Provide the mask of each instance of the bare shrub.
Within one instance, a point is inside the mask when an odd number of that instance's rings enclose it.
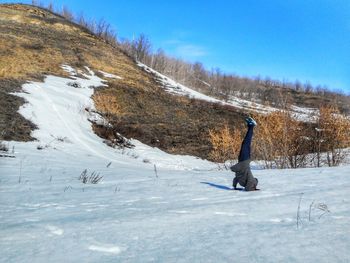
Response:
[[[297,230],[299,227],[299,225],[301,222],[300,210],[302,198],[304,193],[302,193],[301,192],[300,197],[297,210],[297,216],[296,214],[297,221],[296,219],[297,223]]]
[[[217,162],[224,162],[227,160],[233,160],[238,158],[238,156],[242,140],[241,133],[235,129],[231,131],[226,123],[223,128],[219,130],[209,130],[209,138],[212,145],[212,150],[209,156],[210,158]]]
[[[86,168],[81,174],[79,177],[79,179],[82,183],[87,184],[97,184],[102,180],[103,176],[100,176],[100,174],[94,171],[93,172],[89,174]]]
[[[74,21],[75,17],[74,19],[74,14],[65,6],[63,6],[62,11],[60,13],[63,17],[70,21]]]
[[[310,130],[311,125],[296,121],[289,110],[276,111],[266,115],[256,115],[254,117],[259,124],[255,131],[255,137],[253,147],[254,157],[265,161],[265,168],[271,168],[276,167],[281,169],[286,168],[295,168],[306,167],[308,163],[308,155],[314,152],[319,167],[322,152],[326,157],[326,161],[329,166],[335,166],[340,164],[345,158],[347,153],[345,148],[350,146],[350,120],[340,113],[338,109],[333,107],[321,107],[314,135]],[[241,139],[240,134],[236,131],[231,132],[226,125],[222,130],[216,131],[210,130],[209,135],[213,150],[210,154],[210,158],[218,162],[235,159],[238,153]]]
[[[309,221],[311,221],[312,217],[312,211],[315,210],[319,220],[324,214],[331,213],[331,212],[328,207],[327,204],[323,203],[315,203],[314,201],[310,204],[309,209]]]
[[[110,126],[102,125],[101,125],[94,123],[93,128],[96,134],[102,138],[105,138],[104,143],[111,147],[121,149],[130,148],[130,149],[134,147],[130,140],[124,137],[120,134],[117,132],[116,128]]]
[[[313,218],[313,217],[317,216],[318,221],[319,220],[326,214],[332,213],[331,212],[329,209],[327,204],[323,203],[319,203],[314,201],[311,202],[308,209],[308,220],[309,222],[314,221]],[[301,193],[300,196],[298,205],[297,209],[296,218],[297,230],[303,223],[303,218],[302,214],[307,215],[304,213],[302,213],[301,208],[302,199],[304,194],[305,193]]]
[[[265,168],[271,168],[275,166],[278,168],[291,168],[304,167],[306,164],[306,156],[309,150],[308,147],[309,144],[301,122],[299,122],[292,117],[289,111],[277,111],[266,115],[261,115],[255,116],[255,118],[259,124],[256,130],[255,141],[254,147],[255,145],[254,153],[265,161]]]
[[[147,60],[149,60],[150,55],[151,45],[150,41],[144,34],[140,34],[140,35],[137,39],[132,42],[132,54],[135,58],[135,59],[144,63],[149,64]]]
[[[37,145],[37,150],[42,150],[48,147],[47,145],[43,146],[44,145]]]
[[[123,149],[128,148],[133,148],[134,146],[130,141],[130,140],[125,138],[121,135],[117,133],[113,132],[114,138],[104,140],[104,144],[105,143],[109,146],[113,148]]]
[[[7,145],[1,141],[0,142],[0,151],[7,152],[9,151],[7,150],[9,150]]]
[[[94,20],[85,18],[83,14],[79,16],[75,16],[73,12],[67,7],[63,6],[61,10],[55,10],[55,7],[52,1],[46,5],[38,1],[32,1],[32,5],[48,10],[53,13],[57,13],[69,21],[73,23],[77,24],[86,29],[96,36],[100,38],[106,42],[116,47],[118,43],[117,40],[117,35],[113,29],[110,23],[107,22],[103,19],[97,22]]]
[[[319,111],[319,115],[317,118],[317,126],[315,129],[315,135],[313,140],[317,164],[317,166],[321,166],[321,153],[324,152],[326,153],[327,162],[328,166],[336,166],[340,164],[345,159],[346,155],[345,148],[350,146],[350,120],[340,113],[337,107],[331,106],[322,106]]]
[[[7,146],[1,139],[0,141],[0,151],[6,152],[10,151],[9,150],[8,144]],[[3,138],[6,133],[7,132],[3,131],[0,133],[0,138]]]
[[[82,88],[80,84],[77,82],[73,82],[75,81],[71,82],[68,82],[67,85],[75,88]]]

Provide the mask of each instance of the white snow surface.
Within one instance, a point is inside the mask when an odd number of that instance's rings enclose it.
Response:
[[[92,131],[89,112],[94,106],[91,97],[94,90],[92,86],[98,87],[107,84],[90,70],[85,79],[74,77],[70,79],[47,76],[43,83],[34,82],[24,85],[22,96],[29,102],[20,109],[21,114],[35,123],[39,129],[33,132],[34,142],[9,142],[10,150],[14,150],[14,158],[0,158],[0,262],[319,262],[350,262],[350,166],[288,170],[252,170],[259,180],[260,191],[253,192],[235,191],[231,189],[233,174],[225,170],[218,170],[215,164],[193,157],[171,155],[133,140],[135,149],[119,150],[108,147]],[[104,177],[99,184],[84,184],[77,179],[85,168],[90,173],[95,172]],[[67,84],[76,81],[79,89]],[[74,76],[74,69],[65,68]]]
[[[106,71],[99,70],[99,71],[104,77],[109,78],[118,79],[122,79],[121,77],[110,73],[104,72]]]
[[[183,85],[164,75],[156,71],[144,64],[138,61],[138,65],[146,71],[155,75],[166,91],[173,94],[183,96],[187,96],[191,98],[203,100],[214,103],[217,103],[225,105],[229,105],[246,111],[250,111],[257,112],[262,114],[266,114],[277,111],[280,111],[280,109],[273,107],[264,105],[247,100],[232,96],[226,102],[206,95],[192,89]],[[297,120],[308,122],[314,121],[314,117],[318,112],[318,110],[313,108],[300,107],[292,104],[291,109],[291,113],[293,117]]]

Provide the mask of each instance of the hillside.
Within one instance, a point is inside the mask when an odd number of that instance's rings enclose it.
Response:
[[[42,80],[46,74],[68,76],[60,67],[65,63],[80,68],[94,64],[96,68],[108,70],[113,67],[110,71],[123,76],[128,76],[119,81],[121,85],[142,89],[150,89],[154,83],[152,79],[136,67],[132,61],[118,50],[104,43],[85,30],[71,23],[62,17],[53,14],[46,10],[30,6],[20,5],[0,5],[1,19],[0,37],[1,59],[0,63],[1,91],[1,112],[7,114],[1,116],[2,124],[1,128],[5,129],[4,139],[30,139],[27,128],[16,122],[12,125],[20,128],[18,132],[25,132],[26,136],[21,137],[11,132],[5,124],[12,119],[17,120],[14,116],[19,104],[24,102],[7,93],[20,90],[20,85],[27,81],[36,80]]]
[[[62,69],[62,65],[68,65],[82,74],[87,73],[86,66],[94,71],[97,75],[108,79],[108,85],[94,91],[93,98],[96,109],[110,125],[93,124],[95,133],[111,142],[119,139],[119,133],[127,138],[135,138],[151,146],[157,147],[170,153],[194,155],[206,159],[210,158],[211,144],[209,140],[209,131],[222,128],[226,123],[232,129],[242,130],[242,118],[250,114],[264,114],[276,111],[287,104],[291,105],[292,115],[299,121],[308,122],[318,106],[325,104],[336,104],[346,113],[348,104],[345,97],[320,96],[315,94],[307,94],[290,89],[277,87],[272,89],[263,81],[253,89],[252,81],[237,78],[241,84],[237,86],[237,90],[231,90],[222,99],[220,88],[217,95],[203,88],[196,91],[187,87],[132,59],[122,44],[112,45],[105,40],[95,35],[86,28],[76,24],[59,15],[48,10],[27,5],[10,5],[2,4],[0,8],[1,19],[0,30],[0,93],[0,140],[17,140],[26,141],[36,139],[31,136],[31,132],[38,127],[34,123],[18,114],[18,110],[25,101],[11,93],[20,91],[23,84],[29,81],[42,81],[49,75],[68,77],[67,73]],[[241,98],[242,94],[250,94],[247,98]],[[258,98],[262,93],[265,99]],[[246,90],[242,93],[242,84]]]
[[[33,121],[39,127],[31,134],[38,140],[29,142],[6,142],[9,149],[6,158],[0,156],[0,238],[1,262],[48,262],[93,262],[314,262],[346,262],[350,260],[347,248],[350,242],[350,210],[348,193],[350,189],[349,165],[340,167],[279,170],[262,170],[257,162],[253,164],[253,173],[259,180],[260,191],[251,192],[233,191],[231,187],[233,174],[226,170],[220,170],[216,164],[190,156],[171,155],[132,139],[133,149],[114,149],[109,147],[93,132],[90,121],[96,119],[103,122],[95,113],[91,94],[108,84],[111,77],[119,79],[117,75],[109,75],[108,81],[98,77],[89,67],[80,73],[67,65],[60,67],[69,77],[47,76],[43,82],[36,81],[22,85],[23,92],[16,94],[29,102],[19,110],[21,115]],[[91,175],[98,180],[94,184]],[[70,83],[74,76],[74,86]]]
[[[118,48],[110,45],[93,35],[85,29],[68,21],[62,17],[40,8],[24,5],[0,5],[0,52],[1,56],[0,67],[0,85],[1,89],[0,104],[0,127],[2,131],[0,139],[11,140],[32,140],[30,133],[36,126],[16,113],[19,107],[25,101],[9,93],[21,90],[21,86],[24,82],[43,80],[46,75],[67,76],[67,72],[62,71],[61,64],[67,64],[83,72],[86,65],[98,74],[100,70],[121,77],[117,79],[109,79],[108,86],[98,90],[94,95],[103,98],[96,103],[97,111],[101,108],[109,122],[113,125],[113,129],[95,126],[95,131],[101,136],[111,139],[117,131],[128,138],[136,138],[147,144],[155,146],[172,153],[191,154],[206,158],[210,150],[208,139],[208,130],[228,122],[231,127],[237,126],[236,121],[242,119],[243,114],[233,107],[227,107],[217,104],[209,104],[203,101],[183,97],[173,96],[165,91],[155,80],[153,75],[146,72]]]

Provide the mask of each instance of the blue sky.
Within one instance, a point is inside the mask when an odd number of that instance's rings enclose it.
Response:
[[[292,81],[298,80],[304,83],[308,81],[313,85],[325,85],[333,89],[340,89],[350,94],[350,0],[263,0],[199,1],[189,0],[165,1],[151,0],[147,1],[135,0],[102,1],[58,0],[52,1],[57,8],[64,5],[71,9],[76,15],[82,13],[87,17],[97,19],[103,18],[113,26],[117,33],[119,38],[132,38],[142,33],[148,36],[152,43],[154,50],[161,48],[170,55],[193,62],[198,61],[202,62],[207,69],[219,67],[223,72],[236,74],[242,76],[268,76],[274,79]],[[31,1],[17,1],[25,3],[31,3]],[[51,1],[40,1],[45,4]],[[0,0],[0,3],[9,2]]]

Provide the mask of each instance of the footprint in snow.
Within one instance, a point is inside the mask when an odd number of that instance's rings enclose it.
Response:
[[[246,216],[246,214],[244,213],[240,213],[224,212],[214,212],[215,215],[219,215],[232,216]]]
[[[154,197],[147,198],[151,200],[162,199],[162,197],[158,197],[154,196]]]
[[[347,217],[343,216],[333,216],[331,217],[337,220],[342,219],[347,219]]]
[[[204,197],[202,198],[198,198],[190,199],[193,201],[199,201],[208,200],[208,198]]]
[[[116,254],[114,255],[119,254],[123,251],[126,249],[124,249],[114,245],[105,244],[103,245],[90,245],[88,248],[89,250],[94,251],[105,253]]]
[[[64,231],[64,230],[59,228],[55,226],[50,226],[52,225],[48,226],[45,228],[51,232],[49,233],[59,236],[63,235]]]
[[[170,211],[168,212],[180,214],[186,214],[191,212],[184,210],[172,210],[174,211]]]
[[[283,218],[273,218],[269,220],[270,222],[275,223],[280,223],[291,222],[294,220],[290,218],[281,219]]]
[[[132,203],[140,201],[140,199],[131,199],[133,200],[127,200],[123,202],[125,203]]]

